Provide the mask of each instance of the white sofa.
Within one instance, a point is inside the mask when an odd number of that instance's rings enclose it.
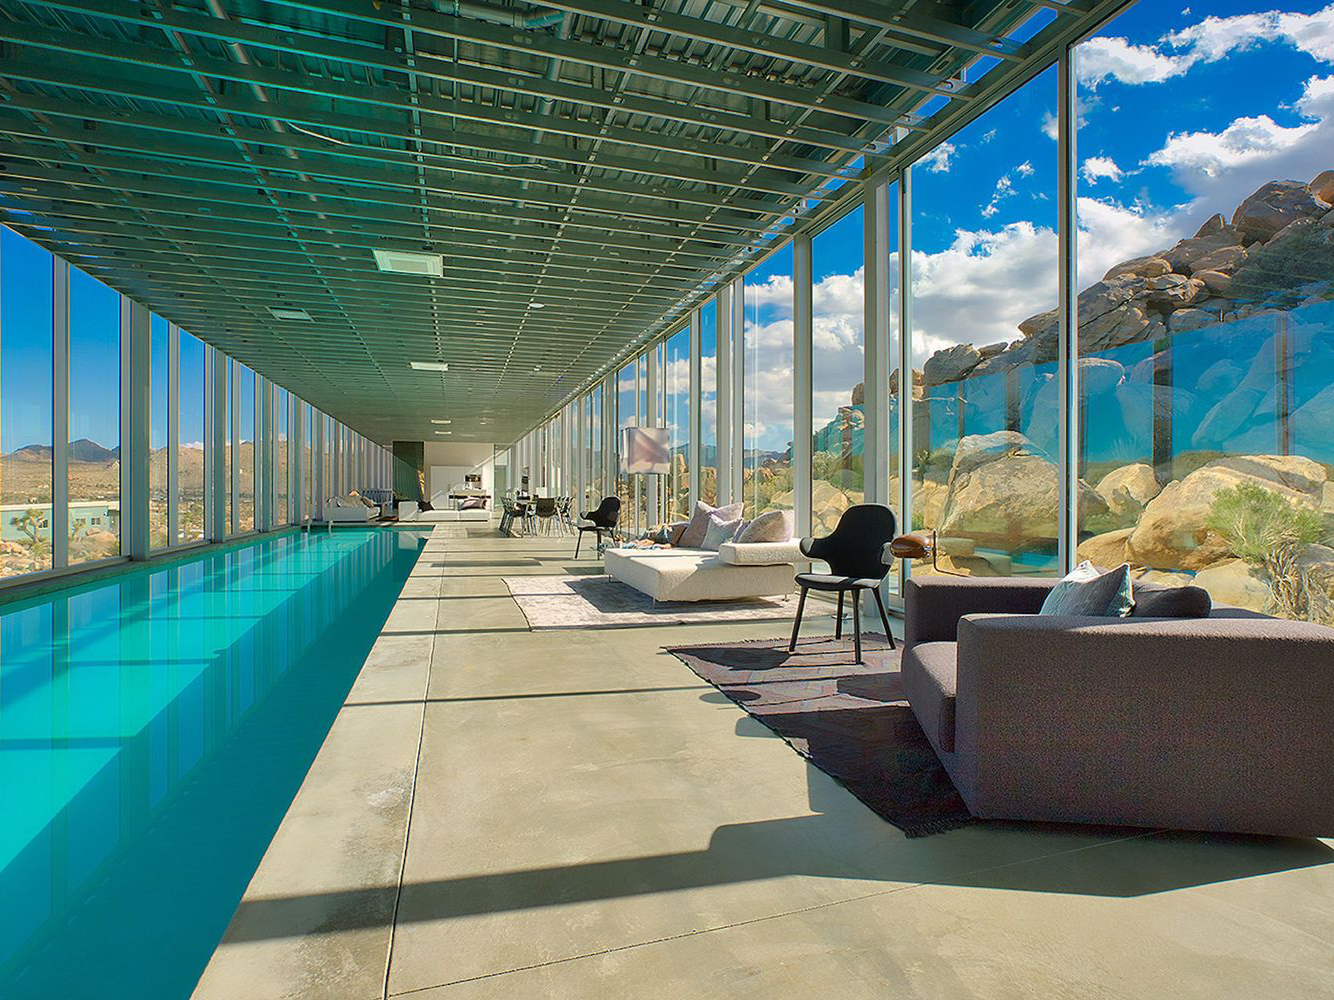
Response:
[[[718,601],[788,595],[794,590],[795,564],[804,561],[797,539],[783,542],[737,544],[724,542],[718,552],[687,548],[640,549],[632,548],[608,548],[605,553],[605,568],[609,576],[636,589],[658,601]]]
[[[491,517],[491,511],[487,509],[475,509],[463,510],[434,508],[427,511],[420,510],[419,504],[414,501],[401,501],[398,506],[398,521],[440,522],[488,522]]]
[[[380,506],[368,505],[360,497],[334,497],[326,501],[324,508],[324,520],[329,523],[367,523],[377,520],[381,515]]]

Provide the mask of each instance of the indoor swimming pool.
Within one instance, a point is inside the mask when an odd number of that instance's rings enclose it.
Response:
[[[215,947],[426,541],[425,532],[352,528],[328,532],[294,532],[0,606],[0,996],[7,998],[187,998]]]

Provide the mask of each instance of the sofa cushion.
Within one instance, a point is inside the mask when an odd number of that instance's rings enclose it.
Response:
[[[794,516],[792,511],[784,510],[771,510],[762,513],[746,524],[737,536],[736,541],[740,544],[787,541],[793,537]]]
[[[702,501],[698,501],[694,512],[688,524],[678,540],[677,545],[684,548],[701,548],[707,530],[710,517],[715,516],[722,521],[734,521],[742,516],[742,504],[738,503],[716,508]]]
[[[938,641],[919,643],[903,653],[902,664],[902,683],[911,706],[925,733],[938,750],[948,753],[954,753],[957,679],[957,643]]]
[[[803,557],[800,551],[799,544],[795,539],[781,542],[753,543],[742,544],[737,542],[725,542],[719,547],[718,554],[720,559],[729,564],[739,566],[750,566],[792,564],[802,561]]]
[[[1126,564],[1105,573],[1100,572],[1086,559],[1051,589],[1038,614],[1055,616],[1125,617],[1130,613],[1132,606],[1129,568]]]
[[[1181,618],[1209,618],[1214,607],[1209,593],[1199,586],[1179,586],[1175,587],[1136,581],[1133,585],[1134,606],[1131,612],[1132,617]]]
[[[740,519],[725,521],[718,520],[716,515],[710,517],[704,539],[701,545],[703,549],[716,552],[722,543],[732,541],[740,525]]]

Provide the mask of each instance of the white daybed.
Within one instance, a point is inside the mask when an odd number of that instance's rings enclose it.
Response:
[[[610,577],[628,585],[659,601],[683,601],[730,600],[787,595],[794,591],[795,564],[805,561],[796,539],[782,542],[723,543],[717,551],[688,548],[608,548],[605,552],[605,569]]]

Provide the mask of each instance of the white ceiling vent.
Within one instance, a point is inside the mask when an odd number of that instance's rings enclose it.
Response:
[[[441,255],[413,251],[372,249],[378,267],[381,271],[404,274],[441,277],[443,261]]]
[[[267,306],[267,308],[274,319],[286,321],[300,321],[311,322],[311,317],[306,310],[300,308]]]

